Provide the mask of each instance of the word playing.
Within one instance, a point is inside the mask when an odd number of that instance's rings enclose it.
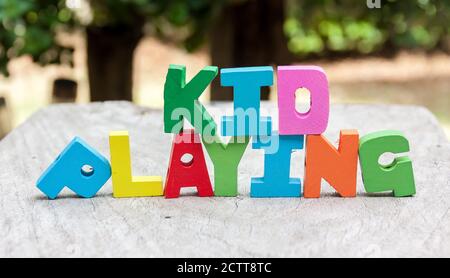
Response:
[[[218,68],[211,66],[205,67],[187,83],[185,66],[169,65],[164,88],[164,132],[174,134],[165,184],[161,176],[132,176],[129,136],[127,131],[113,131],[109,133],[110,162],[103,156],[79,137],[74,138],[37,181],[37,187],[51,199],[56,198],[63,188],[67,187],[82,197],[92,197],[112,176],[113,197],[127,197],[164,196],[168,198],[178,198],[182,187],[195,187],[199,197],[220,196],[238,196],[238,166],[251,140],[253,149],[264,150],[264,176],[251,178],[250,197],[295,197],[320,198],[322,178],[327,181],[341,197],[356,197],[358,159],[365,191],[372,193],[391,191],[395,197],[413,196],[416,192],[411,159],[405,155],[397,157],[388,165],[379,164],[379,157],[386,153],[401,154],[409,151],[409,142],[401,132],[392,130],[373,132],[360,138],[357,130],[341,130],[337,149],[323,134],[328,125],[329,111],[329,96],[327,76],[321,68],[314,66],[281,66],[277,67],[278,105],[278,130],[273,130],[271,117],[260,116],[260,97],[261,87],[273,85],[273,67],[259,67],[227,68],[220,71],[221,85],[233,87],[233,115],[221,117],[220,135],[230,138],[224,143],[219,135],[218,126],[206,109],[198,99],[218,74]],[[301,179],[290,177],[291,153],[302,148],[305,152],[303,187]],[[310,107],[306,113],[297,112],[294,95],[298,89],[307,89],[310,93]],[[214,166],[214,179],[211,183],[205,160],[204,149],[209,156]],[[190,161],[182,160],[186,153],[193,157]],[[183,128],[186,122],[193,126],[192,130]]]

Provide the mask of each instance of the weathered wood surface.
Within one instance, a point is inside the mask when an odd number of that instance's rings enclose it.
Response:
[[[425,108],[402,106],[335,105],[331,107],[330,122],[326,135],[336,142],[340,128],[358,128],[361,135],[384,129],[397,129],[403,131],[410,141],[418,195],[411,198],[394,198],[387,194],[372,196],[366,195],[358,172],[358,197],[349,199],[337,197],[328,185],[322,184],[326,195],[319,199],[249,199],[250,177],[262,175],[262,151],[247,149],[240,166],[240,196],[236,198],[201,198],[189,196],[168,200],[161,197],[145,198],[113,199],[110,180],[93,199],[76,198],[68,189],[56,200],[48,200],[35,186],[35,181],[73,136],[79,135],[109,158],[108,131],[129,129],[131,143],[134,174],[165,176],[168,164],[171,136],[163,133],[161,111],[137,107],[127,102],[109,102],[84,105],[63,104],[49,107],[38,112],[0,142],[0,162],[2,166],[0,173],[0,256],[32,256],[40,257],[57,256],[197,256],[277,256],[326,256],[450,256],[450,146],[435,118]],[[293,155],[293,173],[303,175],[303,150]],[[225,111],[217,106],[210,112],[217,113]],[[272,115],[277,116],[272,106]]]

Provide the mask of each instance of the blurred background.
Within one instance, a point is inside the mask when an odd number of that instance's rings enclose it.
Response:
[[[206,65],[229,67],[262,65],[317,64],[325,69],[329,78],[332,103],[383,103],[424,105],[435,114],[450,137],[450,0],[243,0],[0,0],[0,137],[25,120],[35,111],[52,103],[67,102],[85,103],[90,101],[129,100],[141,105],[160,108],[163,104],[163,87],[168,64],[186,64],[189,79]],[[217,77],[210,90],[202,95],[203,102],[232,100],[229,88],[221,88]],[[276,86],[263,90],[262,99],[276,100]]]

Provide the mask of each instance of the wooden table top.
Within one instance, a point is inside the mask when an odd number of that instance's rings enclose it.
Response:
[[[410,142],[417,192],[415,197],[395,198],[388,194],[370,195],[365,193],[358,168],[358,196],[354,198],[339,198],[325,181],[322,185],[323,198],[317,199],[292,198],[282,199],[255,199],[249,197],[250,177],[263,175],[263,151],[248,148],[239,167],[239,196],[234,198],[185,196],[168,200],[161,197],[113,199],[110,179],[93,199],[78,198],[66,188],[56,200],[48,200],[35,186],[36,180],[74,136],[80,136],[109,159],[108,132],[114,130],[129,130],[134,175],[166,175],[172,136],[163,133],[162,111],[139,107],[127,102],[107,102],[82,105],[66,104],[50,106],[38,112],[0,141],[0,164],[3,168],[0,172],[0,257],[31,256],[35,257],[90,256],[125,257],[136,256],[154,257],[181,256],[208,257],[259,257],[263,256],[280,257],[312,256],[317,257],[342,256],[368,257],[373,256],[450,256],[450,145],[437,121],[429,111],[422,107],[377,105],[331,105],[329,126],[325,134],[332,142],[337,142],[339,129],[357,128],[362,136],[370,132],[387,129],[402,130]],[[291,171],[293,176],[303,176],[304,150],[293,154]],[[230,109],[232,104],[213,105],[209,106],[211,113],[216,115]],[[271,114],[276,124],[276,110],[273,104],[263,103],[263,111]],[[213,166],[207,157],[209,170]]]

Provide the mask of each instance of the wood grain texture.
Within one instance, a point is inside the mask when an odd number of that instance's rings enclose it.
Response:
[[[172,136],[163,132],[162,111],[138,107],[126,102],[107,102],[83,105],[63,104],[51,106],[38,112],[0,141],[0,250],[0,256],[60,257],[65,256],[81,257],[182,256],[242,256],[246,257],[263,256],[287,257],[296,256],[356,256],[360,257],[383,256],[450,256],[450,145],[433,115],[425,108],[408,106],[335,105],[331,107],[329,125],[325,135],[333,142],[337,142],[339,129],[357,128],[362,136],[375,130],[398,129],[405,133],[410,143],[418,195],[412,198],[392,198],[390,194],[368,195],[364,191],[359,172],[357,197],[349,199],[339,198],[324,181],[321,199],[253,199],[248,196],[251,176],[261,176],[263,171],[263,151],[248,148],[239,167],[239,196],[234,198],[201,198],[189,196],[168,200],[161,197],[113,199],[110,180],[93,199],[82,199],[65,189],[57,200],[48,200],[34,185],[41,173],[75,135],[80,136],[109,158],[108,133],[112,130],[129,130],[133,171],[133,175],[166,175]],[[294,175],[303,176],[304,150],[293,154],[292,170]],[[231,104],[209,106],[208,110],[216,117],[231,111]],[[275,105],[262,104],[262,115],[276,115]],[[213,174],[211,161],[207,159],[211,175]]]

